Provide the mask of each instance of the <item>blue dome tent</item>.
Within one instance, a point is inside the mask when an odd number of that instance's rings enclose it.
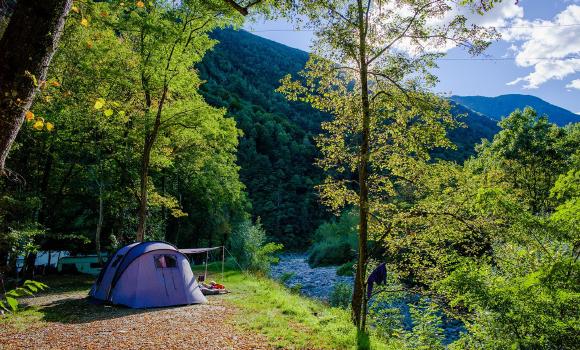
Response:
[[[174,246],[164,242],[142,242],[131,244],[121,248],[110,257],[88,294],[95,299],[136,308],[164,307],[169,306],[203,303],[207,301],[201,291],[189,264],[187,257]]]

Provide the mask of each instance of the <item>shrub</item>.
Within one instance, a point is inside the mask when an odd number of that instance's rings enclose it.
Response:
[[[353,288],[350,284],[339,282],[334,287],[330,296],[329,303],[334,307],[348,308],[350,304],[352,296],[352,292]]]
[[[444,334],[442,324],[442,319],[436,305],[424,298],[422,298],[417,305],[410,305],[410,311],[413,322],[413,327],[411,331],[406,334],[407,342],[411,349],[430,350],[444,349],[445,348],[442,344],[444,338]]]
[[[356,256],[357,240],[357,229],[358,216],[353,212],[345,212],[338,221],[331,221],[323,224],[316,230],[314,238],[315,242],[309,252],[308,262],[312,267],[334,265],[341,265],[353,260]]]
[[[290,291],[295,294],[299,294],[302,289],[302,284],[298,283],[290,287]]]
[[[340,266],[336,271],[337,275],[342,276],[353,276],[354,274],[354,267],[356,263],[356,261],[352,260],[354,261],[347,262]]]
[[[296,273],[290,272],[284,272],[280,277],[280,282],[284,284],[286,284],[295,274]]]
[[[259,220],[254,224],[248,221],[239,224],[230,237],[229,242],[230,249],[232,254],[236,259],[242,268],[251,271],[264,273],[269,272],[270,264],[278,262],[278,258],[274,254],[283,248],[283,244],[271,243],[267,243],[265,232]]]

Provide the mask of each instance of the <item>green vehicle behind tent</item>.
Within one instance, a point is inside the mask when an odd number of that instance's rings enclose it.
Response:
[[[97,276],[100,272],[102,267],[99,263],[97,255],[92,255],[90,256],[69,256],[60,258],[58,262],[57,269],[59,273],[79,273],[93,275]],[[105,263],[107,259],[107,253],[101,253],[102,262]]]

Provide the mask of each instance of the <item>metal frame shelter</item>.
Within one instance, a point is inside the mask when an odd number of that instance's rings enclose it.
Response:
[[[225,251],[225,246],[215,246],[217,247],[201,248],[189,248],[179,249],[177,250],[183,254],[189,255],[206,253],[205,262],[204,282],[206,279],[207,281],[207,270],[208,266],[209,252],[212,251],[220,249],[222,250],[222,267],[221,271],[222,277],[222,281],[224,278],[224,273]]]

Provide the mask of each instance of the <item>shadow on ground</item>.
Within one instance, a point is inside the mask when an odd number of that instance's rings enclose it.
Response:
[[[56,322],[68,324],[80,324],[103,320],[119,318],[135,315],[149,313],[153,313],[165,310],[180,308],[179,306],[175,307],[144,309],[133,309],[122,306],[117,306],[100,303],[88,297],[88,292],[94,280],[92,276],[74,275],[66,276],[49,276],[38,279],[49,286],[49,289],[34,297],[25,299],[23,303],[27,307],[36,309],[42,315],[41,320],[48,322]]]
[[[111,319],[138,314],[149,313],[163,310],[167,308],[151,309],[134,309],[118,306],[104,305],[94,304],[88,297],[82,298],[73,297],[53,301],[49,304],[40,307],[39,310],[43,315],[42,320],[49,322],[55,322],[76,324],[83,323],[89,323],[95,321]]]

